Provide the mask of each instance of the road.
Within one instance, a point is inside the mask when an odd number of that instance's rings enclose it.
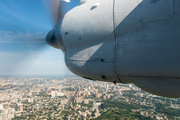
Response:
[[[79,89],[78,87],[75,91],[73,96],[69,98],[68,103],[67,101],[66,109],[69,108],[72,100],[75,96]]]

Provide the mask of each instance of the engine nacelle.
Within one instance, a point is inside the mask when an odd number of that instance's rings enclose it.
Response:
[[[89,0],[84,3],[76,7],[70,11],[59,21],[53,34],[55,34],[56,40],[57,46],[65,53],[65,62],[70,71],[79,76],[93,80],[99,80],[108,82],[133,83],[144,90],[153,94],[168,97],[180,97],[180,73],[179,75],[180,67],[180,54],[178,54],[180,41],[180,35],[178,34],[180,30],[179,13],[180,8],[172,6],[174,5],[172,0],[158,1],[155,5],[151,2],[145,1],[133,0],[128,1],[116,0],[116,2],[109,0]],[[147,17],[143,17],[146,7],[148,10]],[[165,6],[166,7],[159,10],[157,9],[161,6]],[[176,0],[176,4],[180,4],[180,2]],[[178,11],[175,15],[173,10]],[[157,10],[158,12],[153,12]]]
[[[155,78],[157,79],[153,78],[138,78],[140,79],[135,79],[133,83],[137,86],[146,91],[156,95],[168,97],[180,97],[180,80],[178,79],[171,79],[165,78],[167,79],[160,78],[162,79]]]
[[[99,80],[112,82],[115,81],[120,82],[116,74],[115,61],[115,41],[113,21],[113,1],[108,0],[106,1],[87,1],[83,4],[77,7],[70,11],[64,16],[61,27],[61,31],[64,45],[66,50],[65,54],[65,58],[66,64],[70,71],[71,71],[77,75],[94,80]]]

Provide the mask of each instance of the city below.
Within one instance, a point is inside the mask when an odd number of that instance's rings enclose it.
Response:
[[[169,120],[180,119],[180,98],[169,98],[153,95],[144,91],[132,84],[117,84],[105,82],[95,81],[91,81],[83,78],[77,77],[0,77],[0,120],[66,120],[130,120]]]

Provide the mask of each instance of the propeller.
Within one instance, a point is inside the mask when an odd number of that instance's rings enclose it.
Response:
[[[58,47],[55,33],[55,29],[57,24],[60,19],[63,19],[63,17],[66,13],[67,12],[69,11],[70,7],[70,0],[55,0],[51,1],[43,0],[44,2],[45,7],[47,12],[50,16],[51,19],[52,17],[52,23],[54,26],[54,28],[47,34],[46,38],[46,42],[51,46],[55,48],[59,49],[59,46]],[[63,48],[62,51],[64,52]],[[61,46],[62,46],[64,45],[59,45]]]
[[[60,18],[61,18],[69,11],[70,7],[70,0],[43,0],[43,2],[47,12],[52,20],[52,23],[55,27],[58,22]]]
[[[52,31],[53,31],[48,33],[53,33],[52,34],[49,39],[52,39],[54,34],[54,29],[55,29],[56,25],[61,18],[72,8],[72,6],[74,7],[78,4],[72,5],[71,2],[68,0],[42,0],[41,7],[36,6],[36,4],[31,4],[34,2],[30,1],[21,1],[22,5],[18,5],[18,3],[11,1],[9,5],[8,3],[10,10],[11,8],[12,15],[16,17],[18,22],[20,23],[20,19],[24,19],[23,20],[22,25],[19,26],[15,24],[9,25],[12,29],[16,28],[16,31],[11,34],[12,38],[8,38],[14,44],[8,46],[9,47],[4,47],[7,51],[13,48],[15,52],[16,48],[18,52],[19,51],[22,51],[22,47],[24,51],[30,51],[29,55],[25,52],[22,52],[22,54],[20,54],[15,55],[15,53],[12,61],[14,62],[10,63],[7,63],[6,67],[2,69],[2,73],[3,71],[8,72],[16,71],[15,67],[19,67],[19,64],[23,63],[25,59],[29,58],[32,54],[31,52],[35,50],[45,48],[45,46],[47,46],[46,42],[47,38],[46,39],[47,34],[46,34],[45,30]],[[40,19],[40,17],[36,17],[36,15],[38,15],[39,10],[42,11],[42,6],[44,6],[46,13],[49,18],[51,22],[51,26],[47,27],[46,23],[44,26],[42,22],[47,23],[47,21],[47,20]],[[26,11],[26,7],[30,7],[28,6],[31,5],[31,8],[36,8],[31,10],[31,14]],[[41,31],[41,28],[45,33],[39,34],[40,33],[34,34],[37,31]],[[11,7],[11,4],[16,6],[14,7],[18,9],[18,11],[14,10]],[[29,32],[27,33],[23,31],[29,31],[30,27],[31,31],[35,31],[33,34]],[[8,8],[5,7],[0,5],[4,11]],[[6,42],[9,44],[7,40],[6,39],[8,35],[4,34]],[[23,12],[23,16],[22,14],[17,12]],[[19,30],[23,32],[15,32]],[[37,23],[33,22],[31,21],[37,21]],[[3,58],[5,62],[5,59],[9,59],[7,58]],[[1,30],[7,28],[1,28]],[[0,31],[0,34],[4,33]],[[24,22],[25,24],[24,26],[23,24]],[[40,1],[36,1],[39,2],[40,4]],[[9,17],[8,20],[10,21]],[[18,14],[18,16],[15,15]],[[1,13],[1,8],[0,11]],[[0,71],[1,73],[1,68]]]

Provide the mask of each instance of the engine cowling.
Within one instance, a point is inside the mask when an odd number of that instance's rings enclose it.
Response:
[[[123,9],[122,13],[118,13],[114,14],[114,4],[112,0],[100,1],[90,0],[76,7],[67,13],[64,18],[59,21],[56,27],[55,31],[48,33],[53,36],[55,33],[56,42],[51,43],[52,46],[60,48],[65,54],[65,61],[67,66],[70,71],[79,76],[93,80],[99,80],[109,82],[129,83],[133,83],[144,90],[153,94],[168,97],[180,97],[180,87],[180,80],[178,77],[176,78],[179,68],[177,64],[179,65],[179,62],[177,61],[180,57],[179,55],[175,57],[174,61],[171,59],[173,55],[171,51],[177,51],[179,48],[176,46],[179,42],[171,40],[171,38],[167,38],[171,41],[162,41],[166,38],[161,39],[164,34],[157,34],[156,30],[162,33],[167,30],[166,32],[172,34],[165,37],[169,37],[173,36],[172,31],[168,32],[169,28],[159,29],[165,26],[166,22],[159,21],[163,23],[161,25],[152,22],[148,23],[146,30],[145,27],[145,23],[139,20],[136,12],[138,8],[137,7],[139,0],[135,1],[130,5],[124,1],[121,8],[124,6],[127,8],[127,4],[129,5],[129,9]],[[172,45],[172,49],[167,49],[168,44],[174,42]],[[151,37],[147,37],[145,33],[148,30],[148,34],[152,34]],[[167,56],[166,51],[169,50],[168,52],[169,57]],[[115,10],[119,11],[118,10],[116,4]],[[151,49],[153,45],[156,49]],[[167,62],[172,64],[168,65],[166,64]],[[153,41],[160,38],[161,40]],[[153,60],[149,59],[153,57]],[[168,58],[165,61],[164,58]],[[122,18],[120,19],[114,19],[117,18]],[[157,46],[161,45],[161,47]],[[169,72],[168,70],[172,70]],[[121,3],[120,1],[117,2]]]

